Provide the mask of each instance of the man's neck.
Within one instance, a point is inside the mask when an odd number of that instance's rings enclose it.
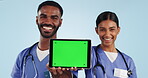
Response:
[[[51,38],[46,38],[40,37],[40,42],[39,40],[38,48],[41,50],[48,50],[49,48],[50,43],[50,39],[56,39],[56,36]]]

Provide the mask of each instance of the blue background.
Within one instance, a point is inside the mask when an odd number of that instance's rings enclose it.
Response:
[[[58,38],[70,38],[91,39],[92,41],[92,45],[96,45],[100,43],[100,41],[94,30],[95,26],[95,21],[98,15],[99,14],[104,11],[112,11],[116,13],[119,18],[120,22],[121,31],[116,41],[116,47],[118,48],[125,53],[132,57],[135,62],[137,68],[137,72],[138,78],[148,78],[147,71],[148,62],[146,62],[146,59],[148,59],[147,47],[148,41],[148,34],[147,36],[148,30],[148,25],[147,27],[148,19],[148,11],[147,9],[148,5],[148,1],[146,0],[55,0],[61,4],[64,10],[63,23],[58,32]],[[0,78],[10,78],[10,74],[11,72],[17,56],[23,49],[30,46],[39,40],[39,33],[35,20],[37,13],[36,11],[38,6],[43,0],[0,0]]]

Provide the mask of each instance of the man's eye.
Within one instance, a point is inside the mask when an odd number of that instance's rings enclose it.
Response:
[[[41,15],[40,18],[46,18],[46,15]]]
[[[55,19],[59,19],[56,17],[52,18]]]
[[[53,19],[58,19],[58,17],[50,17]]]
[[[45,16],[41,16],[40,18],[47,18]]]

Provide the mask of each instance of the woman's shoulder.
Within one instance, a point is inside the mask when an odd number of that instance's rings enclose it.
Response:
[[[124,58],[131,59],[132,59],[130,56],[122,52],[121,52],[124,57]]]
[[[132,58],[133,57],[131,57],[128,55],[122,52],[121,52],[125,59],[128,63],[134,63],[134,62]]]

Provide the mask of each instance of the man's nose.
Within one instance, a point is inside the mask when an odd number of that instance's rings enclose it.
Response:
[[[45,21],[45,23],[50,24],[54,23],[53,22],[53,19],[52,21],[51,17],[47,17]]]

